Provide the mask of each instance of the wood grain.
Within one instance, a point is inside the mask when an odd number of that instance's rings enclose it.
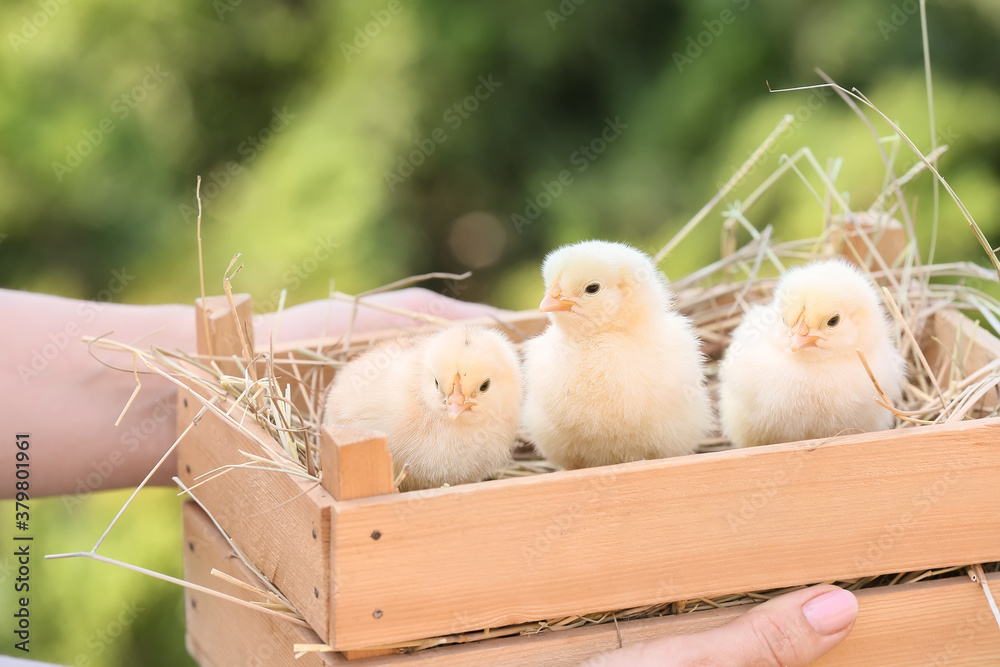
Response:
[[[959,576],[954,578],[905,586],[866,590],[859,593],[859,616],[847,640],[827,655],[813,663],[816,667],[845,667],[857,665],[861,667],[927,665],[970,666],[996,664],[1000,658],[1000,632],[981,587],[966,576]],[[1000,574],[988,575],[995,602],[999,601],[996,592],[1000,586]]]
[[[231,469],[197,487],[194,492],[245,554],[292,602],[312,626],[324,636],[329,623],[330,581],[330,509],[334,500],[318,484],[286,473],[246,469]],[[280,461],[283,456],[273,449],[264,448],[211,413],[206,413],[178,447],[179,478],[189,487],[197,483],[198,477],[227,465],[246,463],[250,460],[240,450]],[[178,391],[178,424],[184,429],[202,407],[187,390]],[[243,425],[265,442],[274,440],[248,417]]]
[[[879,574],[1000,560],[1000,484],[1000,418],[940,427],[923,427],[579,470],[335,503],[333,510],[334,580],[341,582],[333,599],[331,642],[339,649],[358,649],[387,643],[531,621],[686,599]],[[382,539],[369,539],[375,529]]]
[[[819,667],[911,667],[915,665],[947,665],[951,667],[976,667],[995,663],[1000,651],[1000,634],[980,587],[964,576],[944,580],[864,590],[858,593],[859,615],[854,628],[843,643],[813,664]],[[358,667],[400,667],[406,665],[437,667],[526,667],[538,665],[549,667],[571,667],[595,655],[618,648],[619,632],[612,623],[559,632],[493,640],[472,644],[437,648],[411,655],[363,661]],[[621,642],[625,646],[661,637],[679,635],[716,628],[742,615],[757,604],[674,616],[619,622]],[[1000,587],[1000,575],[994,574],[989,577],[994,589]]]
[[[932,368],[940,369],[938,377],[942,387],[947,387],[952,379],[965,377],[990,363],[1000,359],[1000,341],[975,322],[957,311],[945,310],[934,314],[931,327],[933,339],[929,339],[922,347],[927,351],[927,356]],[[997,406],[1000,393],[996,388],[984,396],[979,405],[988,412]]]
[[[963,575],[948,579],[900,586],[870,589],[859,592],[859,618],[846,641],[814,664],[823,667],[904,667],[939,664],[958,667],[990,664],[1000,653],[1000,635],[980,587]],[[617,630],[613,624],[436,648],[411,655],[397,655],[349,662],[360,667],[400,667],[408,665],[435,667],[525,667],[543,664],[552,667],[568,667],[618,646],[619,632],[623,645],[715,628],[732,620],[757,605],[752,605],[673,616],[620,622]],[[291,644],[319,642],[315,633],[197,593],[189,594],[186,600],[189,650],[203,667],[230,665],[348,665],[337,653],[312,655],[295,662],[290,653]],[[198,507],[190,503],[184,510],[186,579],[240,595],[239,589],[225,590],[209,572],[214,567],[249,582],[251,577]],[[993,590],[1000,589],[1000,574],[989,575]]]
[[[196,591],[186,590],[185,605],[188,651],[202,667],[226,667],[237,665],[249,667],[314,666],[343,664],[334,653],[314,654],[295,660],[292,648],[294,643],[322,644],[315,632]],[[183,510],[185,580],[247,600],[260,601],[264,599],[227,583],[210,574],[214,568],[261,589],[255,577],[236,556],[204,512],[194,502],[187,502]]]
[[[880,266],[875,262],[869,245],[873,245],[886,265],[893,266],[905,250],[908,243],[904,227],[901,222],[885,215],[876,218],[867,212],[854,213],[849,221],[839,217],[843,227],[834,226],[833,240],[836,245],[839,240],[841,254],[851,262],[870,269],[879,270]]]
[[[274,375],[280,387],[290,386],[293,403],[305,413],[309,411],[308,404],[315,401],[314,396],[316,392],[321,392],[333,382],[334,372],[333,367],[306,365],[299,362],[314,358],[304,350],[336,358],[351,358],[381,342],[402,336],[422,335],[436,331],[441,327],[427,325],[405,329],[393,329],[355,334],[350,345],[344,350],[342,337],[315,338],[275,344],[273,349],[274,355]],[[535,310],[509,313],[498,313],[496,318],[485,317],[459,321],[455,324],[494,326],[506,333],[513,342],[519,343],[540,333],[548,324],[548,316]],[[269,343],[263,342],[257,352],[266,351]],[[299,382],[299,377],[308,378],[306,388]],[[316,374],[315,390],[313,389],[312,376],[307,373]],[[258,374],[263,375],[264,367],[262,363],[258,367]],[[298,363],[298,376],[292,369]]]
[[[244,356],[237,319],[232,316],[228,298],[224,295],[206,297],[204,304],[200,298],[195,300],[196,341],[198,353],[206,355],[213,353],[220,367],[225,373],[238,374],[238,365],[230,359],[235,355],[242,360]],[[253,311],[252,298],[247,294],[234,294],[233,298],[239,320],[243,325],[251,351],[254,344],[252,321]]]
[[[326,424],[322,430],[320,457],[322,471],[321,484],[337,500],[349,500],[396,492],[394,485],[393,464],[385,435],[374,431],[350,428],[339,428]]]

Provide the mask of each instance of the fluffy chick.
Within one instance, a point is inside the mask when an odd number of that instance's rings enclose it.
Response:
[[[709,427],[711,411],[703,380],[703,358],[690,321],[672,309],[672,296],[651,259],[641,251],[620,243],[588,241],[558,248],[547,256],[541,269],[547,292],[538,309],[550,314],[551,324],[542,335],[528,341],[525,347],[526,392],[524,422],[541,454],[563,468],[579,468],[692,453]]]
[[[444,329],[428,337],[388,342],[358,357],[338,372],[325,404],[324,423],[372,429],[385,432],[397,476],[405,466],[409,468],[400,488],[405,491],[474,482],[493,474],[509,462],[518,427],[522,395],[517,355],[511,343],[502,334],[490,328],[469,326]]]
[[[877,380],[893,404],[900,398],[907,365],[892,342],[890,327],[881,307],[877,289],[865,275],[842,259],[817,262],[790,270],[779,281],[771,304],[753,307],[733,333],[732,341],[720,365],[720,413],[723,431],[736,447],[742,447],[827,437],[846,432],[883,430],[893,427],[894,416],[872,400],[876,392],[855,350],[861,348]]]

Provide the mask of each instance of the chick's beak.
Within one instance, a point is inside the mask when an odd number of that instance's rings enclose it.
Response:
[[[575,303],[563,297],[560,285],[557,283],[551,287],[542,300],[539,306],[539,311],[545,312],[570,311]]]
[[[800,316],[796,323],[790,330],[790,348],[792,352],[796,352],[806,347],[815,346],[819,336],[812,335],[802,316]]]
[[[458,374],[456,374],[452,393],[447,397],[447,411],[451,420],[455,420],[464,412],[471,409],[475,403],[471,401],[467,401],[461,389],[460,378]]]

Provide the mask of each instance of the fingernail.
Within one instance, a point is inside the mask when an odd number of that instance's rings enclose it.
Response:
[[[838,589],[826,593],[810,600],[802,606],[802,612],[809,624],[819,633],[825,635],[834,634],[848,627],[857,616],[858,608],[857,598],[850,592],[843,589]]]

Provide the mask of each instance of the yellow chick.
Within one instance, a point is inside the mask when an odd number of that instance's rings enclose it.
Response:
[[[498,331],[485,327],[450,327],[427,337],[390,341],[363,354],[339,371],[327,397],[323,423],[374,429],[385,433],[397,476],[406,465],[408,473],[399,489],[406,491],[479,481],[507,465],[518,430],[522,393],[517,355],[510,341]]]
[[[703,357],[690,321],[673,310],[672,296],[651,259],[641,251],[620,243],[588,241],[558,248],[547,256],[541,269],[547,291],[538,309],[550,314],[551,323],[544,333],[525,344],[525,369],[526,389],[524,421],[540,454],[563,468],[580,468],[693,453],[710,425],[711,409],[703,379]]]
[[[907,365],[892,342],[890,326],[882,310],[876,288],[865,274],[842,259],[832,259],[791,269],[779,281],[771,304],[752,307],[736,330],[720,367],[720,415],[724,434],[738,447],[821,438],[849,432],[884,430],[893,427],[894,415],[873,401],[876,391],[855,350],[861,348],[874,375],[892,403],[899,401]]]

